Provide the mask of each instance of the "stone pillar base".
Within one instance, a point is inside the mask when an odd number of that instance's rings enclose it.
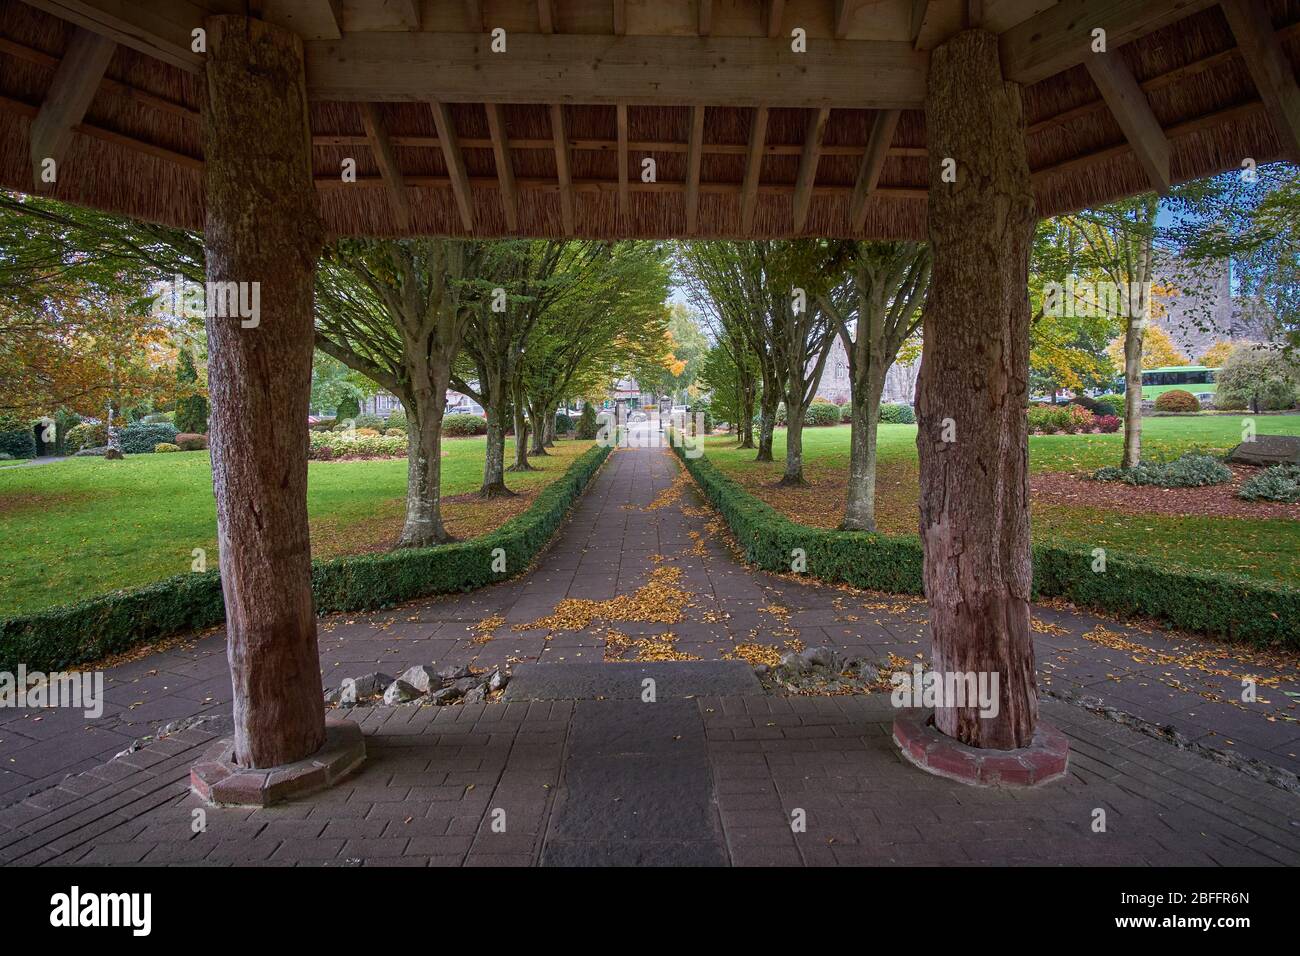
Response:
[[[211,806],[245,806],[264,807],[328,788],[355,770],[364,762],[366,753],[364,739],[360,726],[350,720],[326,717],[326,742],[319,751],[302,760],[272,768],[250,769],[235,765],[233,739],[226,739],[215,744],[191,770],[191,790]]]
[[[910,710],[898,715],[893,725],[893,737],[904,759],[928,773],[974,786],[1009,788],[1037,787],[1065,777],[1068,766],[1068,740],[1059,730],[1041,721],[1037,723],[1030,746],[1013,750],[978,749],[965,745],[937,730],[933,724],[933,711]]]

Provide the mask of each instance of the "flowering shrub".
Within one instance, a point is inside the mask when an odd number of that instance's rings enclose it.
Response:
[[[1113,433],[1119,430],[1122,423],[1119,417],[1112,415],[1102,415],[1095,418],[1095,426],[1100,431],[1104,433]]]
[[[358,433],[356,437],[349,437],[338,433],[326,434],[312,432],[309,437],[310,443],[309,457],[315,460],[328,460],[336,458],[381,458],[404,457],[407,452],[405,438],[375,435],[362,435]]]

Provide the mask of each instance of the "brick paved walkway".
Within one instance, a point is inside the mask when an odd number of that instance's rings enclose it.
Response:
[[[888,739],[888,699],[719,698],[672,706],[694,747],[673,769],[712,816],[673,824],[690,837],[595,840],[589,818],[618,781],[600,775],[614,755],[585,750],[585,729],[617,718],[612,700],[357,711],[369,736],[371,759],[350,785],[299,805],[264,811],[210,811],[208,834],[192,835],[184,776],[211,728],[187,730],[113,761],[132,741],[179,717],[228,714],[230,694],[222,634],[217,632],[108,670],[105,715],[89,721],[78,712],[0,710],[0,861],[386,861],[467,863],[639,859],[750,862],[905,862],[1032,859],[1038,862],[1296,862],[1300,798],[1067,704],[1045,700],[1044,713],[1071,736],[1074,758],[1070,782],[1032,794],[980,792],[929,778],[901,764]],[[634,639],[673,631],[677,650],[706,659],[721,658],[743,641],[778,646],[792,640],[912,658],[927,648],[923,604],[754,574],[737,563],[671,456],[656,450],[622,450],[613,455],[536,571],[495,588],[372,614],[334,616],[321,623],[323,686],[376,669],[395,674],[414,663],[600,662],[610,629]],[[1235,751],[1291,771],[1300,770],[1300,735],[1294,693],[1300,693],[1300,673],[1292,661],[1277,661],[1061,610],[1035,608],[1043,688],[1091,696],[1220,751]],[[661,565],[683,569],[678,586],[691,593],[685,621],[670,625],[597,623],[580,633],[512,629],[547,615],[566,596],[601,600],[635,591]],[[569,764],[592,786],[585,808],[565,784]],[[1258,703],[1239,701],[1242,675],[1262,677]],[[808,811],[808,834],[792,834],[788,814],[797,806]],[[1110,808],[1107,835],[1090,832],[1092,810]],[[506,809],[506,834],[490,830],[492,808]],[[479,623],[498,615],[505,620],[483,642]]]

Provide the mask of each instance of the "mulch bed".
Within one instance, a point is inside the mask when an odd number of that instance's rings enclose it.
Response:
[[[1269,519],[1300,519],[1300,503],[1252,502],[1235,497],[1236,491],[1246,479],[1260,471],[1250,466],[1228,465],[1234,476],[1231,482],[1219,485],[1190,488],[1166,488],[1128,485],[1121,482],[1101,482],[1072,473],[1050,472],[1036,473],[1031,476],[1031,492],[1033,500],[1045,503],[1158,515]]]

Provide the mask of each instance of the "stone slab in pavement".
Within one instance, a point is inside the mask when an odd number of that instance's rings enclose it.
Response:
[[[661,700],[706,695],[726,696],[763,693],[752,667],[742,661],[690,661],[692,662],[528,663],[518,665],[504,695],[506,701],[606,699],[610,700],[639,699],[646,693],[646,680],[653,680],[654,694]]]

